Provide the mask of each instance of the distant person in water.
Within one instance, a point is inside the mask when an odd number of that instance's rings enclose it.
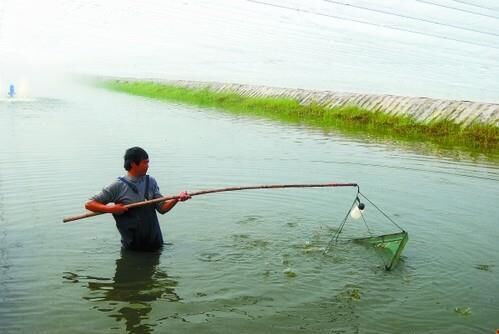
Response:
[[[187,192],[181,192],[178,199],[174,199],[156,204],[128,209],[124,205],[162,197],[156,180],[147,174],[149,163],[148,153],[140,147],[131,147],[124,154],[124,166],[127,174],[106,187],[99,193],[94,196],[85,204],[85,208],[91,211],[98,212],[112,213],[121,236],[122,246],[126,249],[141,251],[154,251],[160,249],[164,243],[156,211],[163,214],[169,211],[180,201],[184,201],[191,198]]]
[[[8,96],[12,98],[14,97],[16,93],[15,92],[15,87],[12,83],[11,85],[10,83],[9,88]]]

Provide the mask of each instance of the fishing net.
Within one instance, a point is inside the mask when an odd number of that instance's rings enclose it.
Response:
[[[384,212],[370,200],[366,196],[361,193],[359,187],[355,198],[350,209],[341,223],[336,232],[331,239],[324,253],[328,253],[333,246],[340,240],[340,235],[343,231],[346,224],[349,218],[358,219],[362,219],[362,220],[370,237],[354,238],[348,238],[352,241],[373,248],[383,262],[386,270],[392,270],[398,263],[402,253],[408,240],[408,233],[404,230]],[[384,218],[398,228],[401,231],[394,233],[387,233],[375,235],[371,230],[364,214],[365,204],[361,201],[361,197],[371,204]]]
[[[374,248],[376,252],[378,252],[383,260],[384,264],[386,270],[390,270],[396,266],[399,260],[403,250],[408,240],[408,233],[404,231],[402,232],[384,235],[362,238],[358,238],[353,240],[354,242],[366,245]]]

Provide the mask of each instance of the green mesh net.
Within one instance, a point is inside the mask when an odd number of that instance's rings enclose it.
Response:
[[[402,252],[408,240],[408,233],[404,231],[397,233],[370,237],[364,238],[354,239],[355,242],[374,247],[376,251],[380,253],[385,265],[385,270],[390,270],[395,267],[399,260]]]

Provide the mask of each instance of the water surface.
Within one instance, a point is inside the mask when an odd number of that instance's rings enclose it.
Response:
[[[166,103],[83,87],[69,88],[66,93],[22,101],[0,101],[0,273],[0,327],[2,333],[84,333],[88,332],[129,333],[195,332],[200,333],[296,333],[365,333],[398,332],[423,333],[494,332],[499,312],[499,256],[496,249],[499,217],[499,165],[454,152],[433,152],[423,147],[406,147],[397,143],[355,138],[298,125],[287,125],[250,117],[230,115],[217,111]],[[139,144],[150,153],[150,174],[157,178],[163,194],[228,186],[274,183],[359,182],[362,191],[407,230],[411,237],[398,268],[386,273],[375,253],[356,244],[341,243],[326,256],[321,253],[340,223],[355,196],[355,189],[313,189],[234,192],[195,197],[160,218],[167,245],[160,254],[121,253],[118,232],[111,216],[101,216],[62,225],[62,216],[82,212],[85,200],[123,173],[122,156],[126,148]],[[368,205],[365,216],[372,230],[380,233],[397,231]],[[345,226],[345,237],[366,235],[364,223],[351,221]]]

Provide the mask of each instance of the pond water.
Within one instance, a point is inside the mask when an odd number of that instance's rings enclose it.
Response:
[[[20,101],[0,100],[0,333],[161,333],[165,332],[228,333],[369,333],[396,332],[419,333],[492,333],[499,325],[499,255],[497,248],[499,213],[499,164],[453,152],[439,152],[420,146],[349,137],[335,132],[184,106],[83,87],[68,90],[56,96]],[[160,218],[167,245],[160,254],[121,253],[119,235],[109,215],[62,224],[62,216],[82,213],[84,201],[123,173],[122,157],[126,148],[140,145],[150,154],[150,173],[158,180],[163,195],[229,186],[284,183],[359,182],[362,191],[410,234],[400,265],[388,273],[373,250],[352,243],[340,242],[326,256],[322,253],[356,196],[353,188],[244,191],[194,197]],[[365,214],[370,228],[377,233],[397,232],[397,228],[390,224],[368,202]],[[366,227],[361,221],[347,221],[344,237],[366,236]]]

